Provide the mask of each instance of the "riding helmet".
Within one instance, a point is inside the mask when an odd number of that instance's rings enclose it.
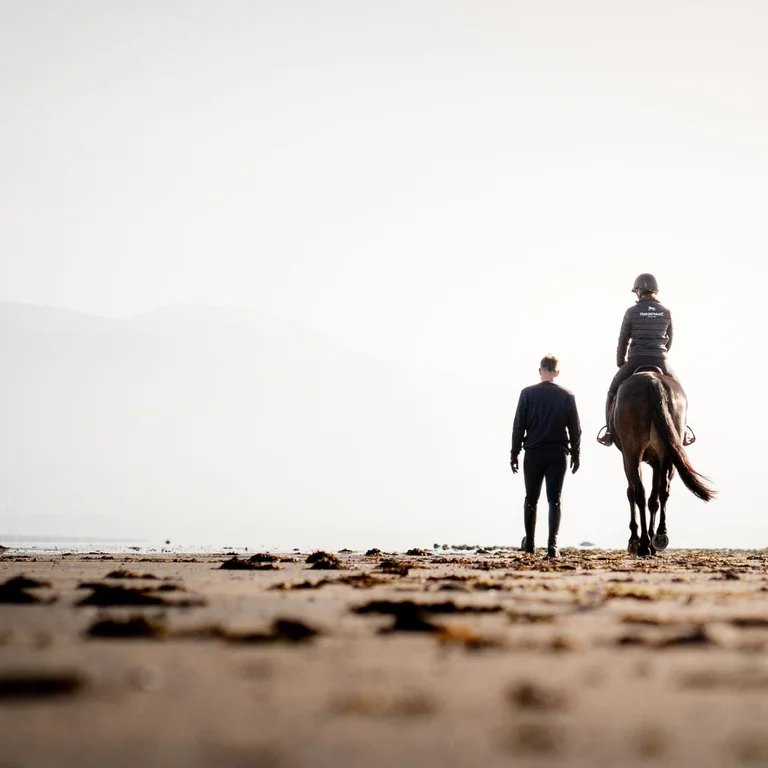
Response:
[[[632,292],[639,290],[643,293],[655,293],[659,290],[657,281],[654,275],[647,273],[641,273],[636,279],[632,288]]]

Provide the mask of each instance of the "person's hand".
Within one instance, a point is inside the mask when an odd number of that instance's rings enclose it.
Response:
[[[578,455],[574,456],[572,455],[570,460],[570,464],[573,475],[577,472],[580,466],[580,458]]]
[[[510,462],[511,469],[513,474],[517,474],[519,469],[518,456],[516,455],[511,455]]]

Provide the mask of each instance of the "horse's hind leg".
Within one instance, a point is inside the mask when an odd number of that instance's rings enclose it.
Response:
[[[641,479],[636,483],[635,492],[635,498],[639,513],[640,521],[640,542],[638,550],[638,555],[642,557],[648,557],[651,553],[651,544],[647,526],[646,511],[646,501],[645,492]]]
[[[669,462],[665,462],[661,470],[659,493],[660,501],[660,516],[658,529],[653,539],[653,545],[657,551],[663,551],[668,547],[669,541],[667,534],[666,517],[666,506],[669,496],[669,491],[672,478],[674,471],[674,466]]]
[[[663,481],[662,467],[658,461],[651,465],[653,473],[652,478],[652,489],[650,497],[648,501],[649,521],[648,535],[651,543],[650,548],[651,554],[655,554],[655,529],[657,513],[659,508],[659,504],[660,488]]]
[[[627,497],[630,508],[630,538],[628,544],[628,554],[636,556],[638,552],[639,544],[638,530],[635,506],[635,494],[634,485],[630,484],[627,488]]]

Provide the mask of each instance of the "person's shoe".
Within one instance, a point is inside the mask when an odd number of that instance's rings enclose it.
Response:
[[[528,554],[535,554],[535,547],[532,541],[530,545],[528,543],[528,537],[524,536],[521,543],[521,551]]]
[[[696,441],[696,437],[692,429],[686,424],[683,440],[683,446],[688,446]]]
[[[613,438],[607,426],[603,426],[597,436],[597,442],[604,446],[609,447],[613,445]]]
[[[537,506],[526,501],[524,504],[524,514],[525,536],[522,542],[521,550],[526,553],[531,554],[535,554],[535,532],[536,524]]]
[[[559,501],[549,503],[549,531],[547,553],[548,559],[557,559],[561,556],[558,547],[558,538],[562,513],[561,502]]]

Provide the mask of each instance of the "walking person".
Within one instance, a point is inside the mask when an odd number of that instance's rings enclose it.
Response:
[[[535,535],[537,507],[543,483],[546,482],[546,492],[549,509],[549,530],[547,554],[551,558],[559,558],[558,539],[561,516],[561,494],[569,456],[572,472],[576,474],[580,465],[580,450],[581,428],[574,394],[554,382],[560,372],[558,358],[548,354],[541,360],[539,369],[540,383],[527,387],[521,391],[514,419],[510,465],[513,473],[517,474],[519,467],[519,454],[524,447],[523,473],[525,484],[524,518],[525,532],[522,549],[529,554],[535,553]]]

